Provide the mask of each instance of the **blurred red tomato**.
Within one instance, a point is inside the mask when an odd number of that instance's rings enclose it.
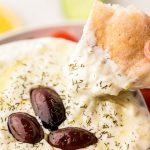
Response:
[[[59,32],[56,32],[51,35],[50,36],[58,38],[63,38],[74,42],[78,42],[78,39],[71,35],[67,33],[62,31],[57,31]]]
[[[142,93],[148,106],[148,107],[150,111],[150,89],[144,89],[140,91],[142,92]]]

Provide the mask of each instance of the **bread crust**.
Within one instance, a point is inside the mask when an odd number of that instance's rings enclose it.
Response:
[[[101,46],[104,50],[108,50],[110,54],[112,60],[118,65],[121,70],[121,71],[126,77],[132,81],[133,81],[130,88],[146,88],[150,87],[150,61],[145,57],[144,52],[144,48],[145,44],[149,39],[150,41],[150,16],[139,10],[134,7],[130,6],[126,8],[125,8],[115,5],[104,4],[96,0],[92,10],[90,18],[90,27],[92,31],[95,31],[96,43],[97,46]]]

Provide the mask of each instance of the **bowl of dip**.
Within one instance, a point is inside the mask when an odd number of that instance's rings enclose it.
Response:
[[[149,125],[150,121],[149,113],[144,99],[140,91],[126,92],[121,92],[117,97],[108,95],[100,97],[88,97],[85,95],[80,95],[76,93],[71,93],[67,88],[68,82],[64,72],[63,68],[67,63],[69,58],[76,48],[76,43],[80,38],[82,34],[83,25],[77,24],[62,25],[29,29],[22,31],[14,31],[0,38],[0,66],[1,72],[0,83],[0,93],[1,97],[0,114],[1,121],[0,128],[0,140],[1,150],[24,150],[22,149],[31,150],[36,150],[46,149],[44,150],[58,149],[51,146],[47,141],[47,136],[49,135],[50,131],[44,128],[39,117],[36,116],[31,105],[30,99],[31,99],[30,91],[34,88],[41,87],[46,87],[54,89],[62,100],[65,108],[66,118],[59,126],[59,128],[68,128],[77,127],[89,131],[96,136],[98,140],[96,144],[90,145],[81,149],[92,150],[104,150],[112,148],[116,150],[137,149],[143,150],[150,147],[149,143],[150,137],[149,133],[150,129]],[[34,145],[17,141],[10,133],[7,123],[8,117],[10,114],[18,112],[23,112],[36,117],[43,129],[45,134],[44,139]]]

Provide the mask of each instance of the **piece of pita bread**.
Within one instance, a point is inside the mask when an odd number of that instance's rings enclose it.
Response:
[[[131,89],[142,88],[150,88],[150,61],[145,57],[144,52],[144,48],[145,44],[150,38],[150,16],[139,10],[134,7],[130,6],[126,8],[123,8],[118,5],[104,4],[98,1],[95,1],[90,17],[86,26],[84,30],[85,34],[89,32],[85,30],[91,30],[95,32],[96,41],[96,45],[102,47],[105,51],[106,49],[109,51],[111,58],[119,67],[121,71],[126,77],[132,81],[132,82],[129,88]]]

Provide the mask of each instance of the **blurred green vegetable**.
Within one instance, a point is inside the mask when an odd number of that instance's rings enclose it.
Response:
[[[95,0],[61,0],[61,2],[63,9],[65,17],[72,20],[83,20],[87,19],[88,16],[91,8],[94,1]]]

